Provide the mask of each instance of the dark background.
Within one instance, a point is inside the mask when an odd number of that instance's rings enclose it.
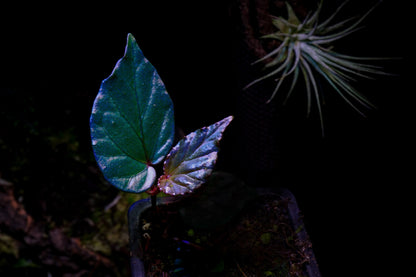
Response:
[[[47,153],[27,149],[25,137],[37,132],[51,134],[68,130],[73,133],[79,144],[77,151],[93,165],[89,137],[89,118],[92,105],[102,80],[110,74],[116,62],[123,55],[127,34],[132,33],[146,56],[157,69],[173,100],[175,107],[176,124],[187,133],[237,112],[239,92],[236,88],[236,77],[234,48],[236,35],[229,14],[230,1],[177,2],[143,1],[143,3],[91,6],[70,4],[59,6],[17,5],[2,10],[0,63],[2,68],[0,79],[1,122],[0,135],[3,145],[8,145],[10,151],[3,150],[0,160],[2,178],[14,181],[21,180],[16,175],[54,174],[66,178],[58,163],[65,163],[65,158],[49,160]],[[298,200],[323,276],[376,276],[376,273],[391,272],[395,277],[409,265],[407,259],[412,238],[410,231],[412,220],[407,214],[411,209],[410,188],[415,184],[411,174],[414,167],[413,138],[414,127],[412,98],[415,86],[409,86],[414,70],[410,65],[411,38],[409,4],[385,0],[362,24],[365,28],[338,43],[337,48],[340,52],[365,56],[399,57],[400,59],[380,62],[386,71],[396,75],[358,82],[357,87],[374,102],[378,109],[367,112],[367,118],[361,117],[339,99],[332,99],[325,111],[326,136],[322,138],[316,118],[306,119],[303,106],[292,102],[283,115],[279,170],[261,179],[269,185],[278,185],[290,188]],[[218,166],[238,174],[245,160],[238,156],[238,134],[236,126],[224,140],[222,160]],[[375,1],[356,1],[347,4],[346,13],[363,15]],[[26,168],[10,170],[13,161],[29,153],[30,157]],[[66,193],[61,198],[82,199],[76,186],[71,191],[58,188]],[[31,192],[50,190],[54,188],[41,189],[41,184],[32,183]],[[325,1],[324,5],[335,8],[341,1]],[[77,210],[66,209],[65,212],[77,216]],[[74,186],[69,182],[62,182],[69,186]]]

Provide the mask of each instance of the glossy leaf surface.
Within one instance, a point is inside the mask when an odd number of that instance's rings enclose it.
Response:
[[[222,137],[222,134],[234,117],[230,116],[210,126],[201,128],[196,131],[189,134],[178,143],[169,153],[164,163],[164,175],[159,178],[158,187],[165,193],[173,195],[189,193],[197,188],[206,181],[206,178],[211,174],[217,159],[217,155],[219,150],[218,145]]]
[[[124,56],[119,60],[110,76],[103,81],[98,94],[95,100],[90,121],[92,143],[95,157],[106,179],[115,186],[124,191],[139,193],[146,190],[155,182],[156,174],[153,165],[162,161],[171,148],[174,134],[174,121],[173,104],[158,73],[152,65],[143,55],[133,36],[128,34],[126,50]]]

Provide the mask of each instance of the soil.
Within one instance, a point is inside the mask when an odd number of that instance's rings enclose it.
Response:
[[[299,238],[297,234],[303,227],[295,229],[288,215],[288,204],[291,200],[276,194],[268,194],[257,197],[237,216],[225,225],[211,229],[197,229],[185,224],[179,212],[177,204],[160,206],[155,209],[148,209],[142,216],[141,222],[143,231],[142,243],[144,254],[144,261],[148,276],[273,276],[306,276],[305,266],[311,261],[307,253],[311,248],[311,244],[308,238]]]

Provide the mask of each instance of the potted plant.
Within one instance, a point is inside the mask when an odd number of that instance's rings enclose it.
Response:
[[[106,179],[112,184],[123,191],[136,193],[147,192],[151,197],[133,204],[128,212],[130,240],[132,276],[165,276],[169,273],[173,276],[211,276],[216,273],[227,273],[241,275],[255,274],[259,262],[266,263],[264,258],[255,254],[271,253],[266,268],[259,269],[267,276],[320,276],[309,240],[302,224],[294,197],[287,191],[281,189],[271,190],[251,189],[237,178],[227,173],[213,173],[219,150],[219,143],[225,130],[234,117],[229,116],[209,126],[197,130],[184,137],[173,147],[175,135],[173,104],[156,70],[143,55],[133,36],[129,33],[125,54],[119,61],[110,76],[104,80],[94,103],[90,121],[92,144],[96,160]],[[238,259],[233,257],[241,252],[247,252]],[[153,253],[149,248],[158,249],[162,254]],[[247,271],[246,264],[253,265],[252,271]],[[164,260],[156,259],[160,254]]]

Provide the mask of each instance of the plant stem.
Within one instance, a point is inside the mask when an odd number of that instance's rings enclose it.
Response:
[[[158,196],[154,195],[151,195],[151,200],[152,208],[155,209],[156,207],[156,197]]]
[[[157,195],[160,191],[157,185],[154,184],[148,191],[145,191],[150,195],[151,201],[151,206],[154,210],[156,207],[156,201],[157,203],[156,199]]]
[[[239,271],[240,271],[243,276],[243,277],[247,277],[247,276],[241,268],[239,264],[238,263],[237,261],[236,263],[237,267]]]

